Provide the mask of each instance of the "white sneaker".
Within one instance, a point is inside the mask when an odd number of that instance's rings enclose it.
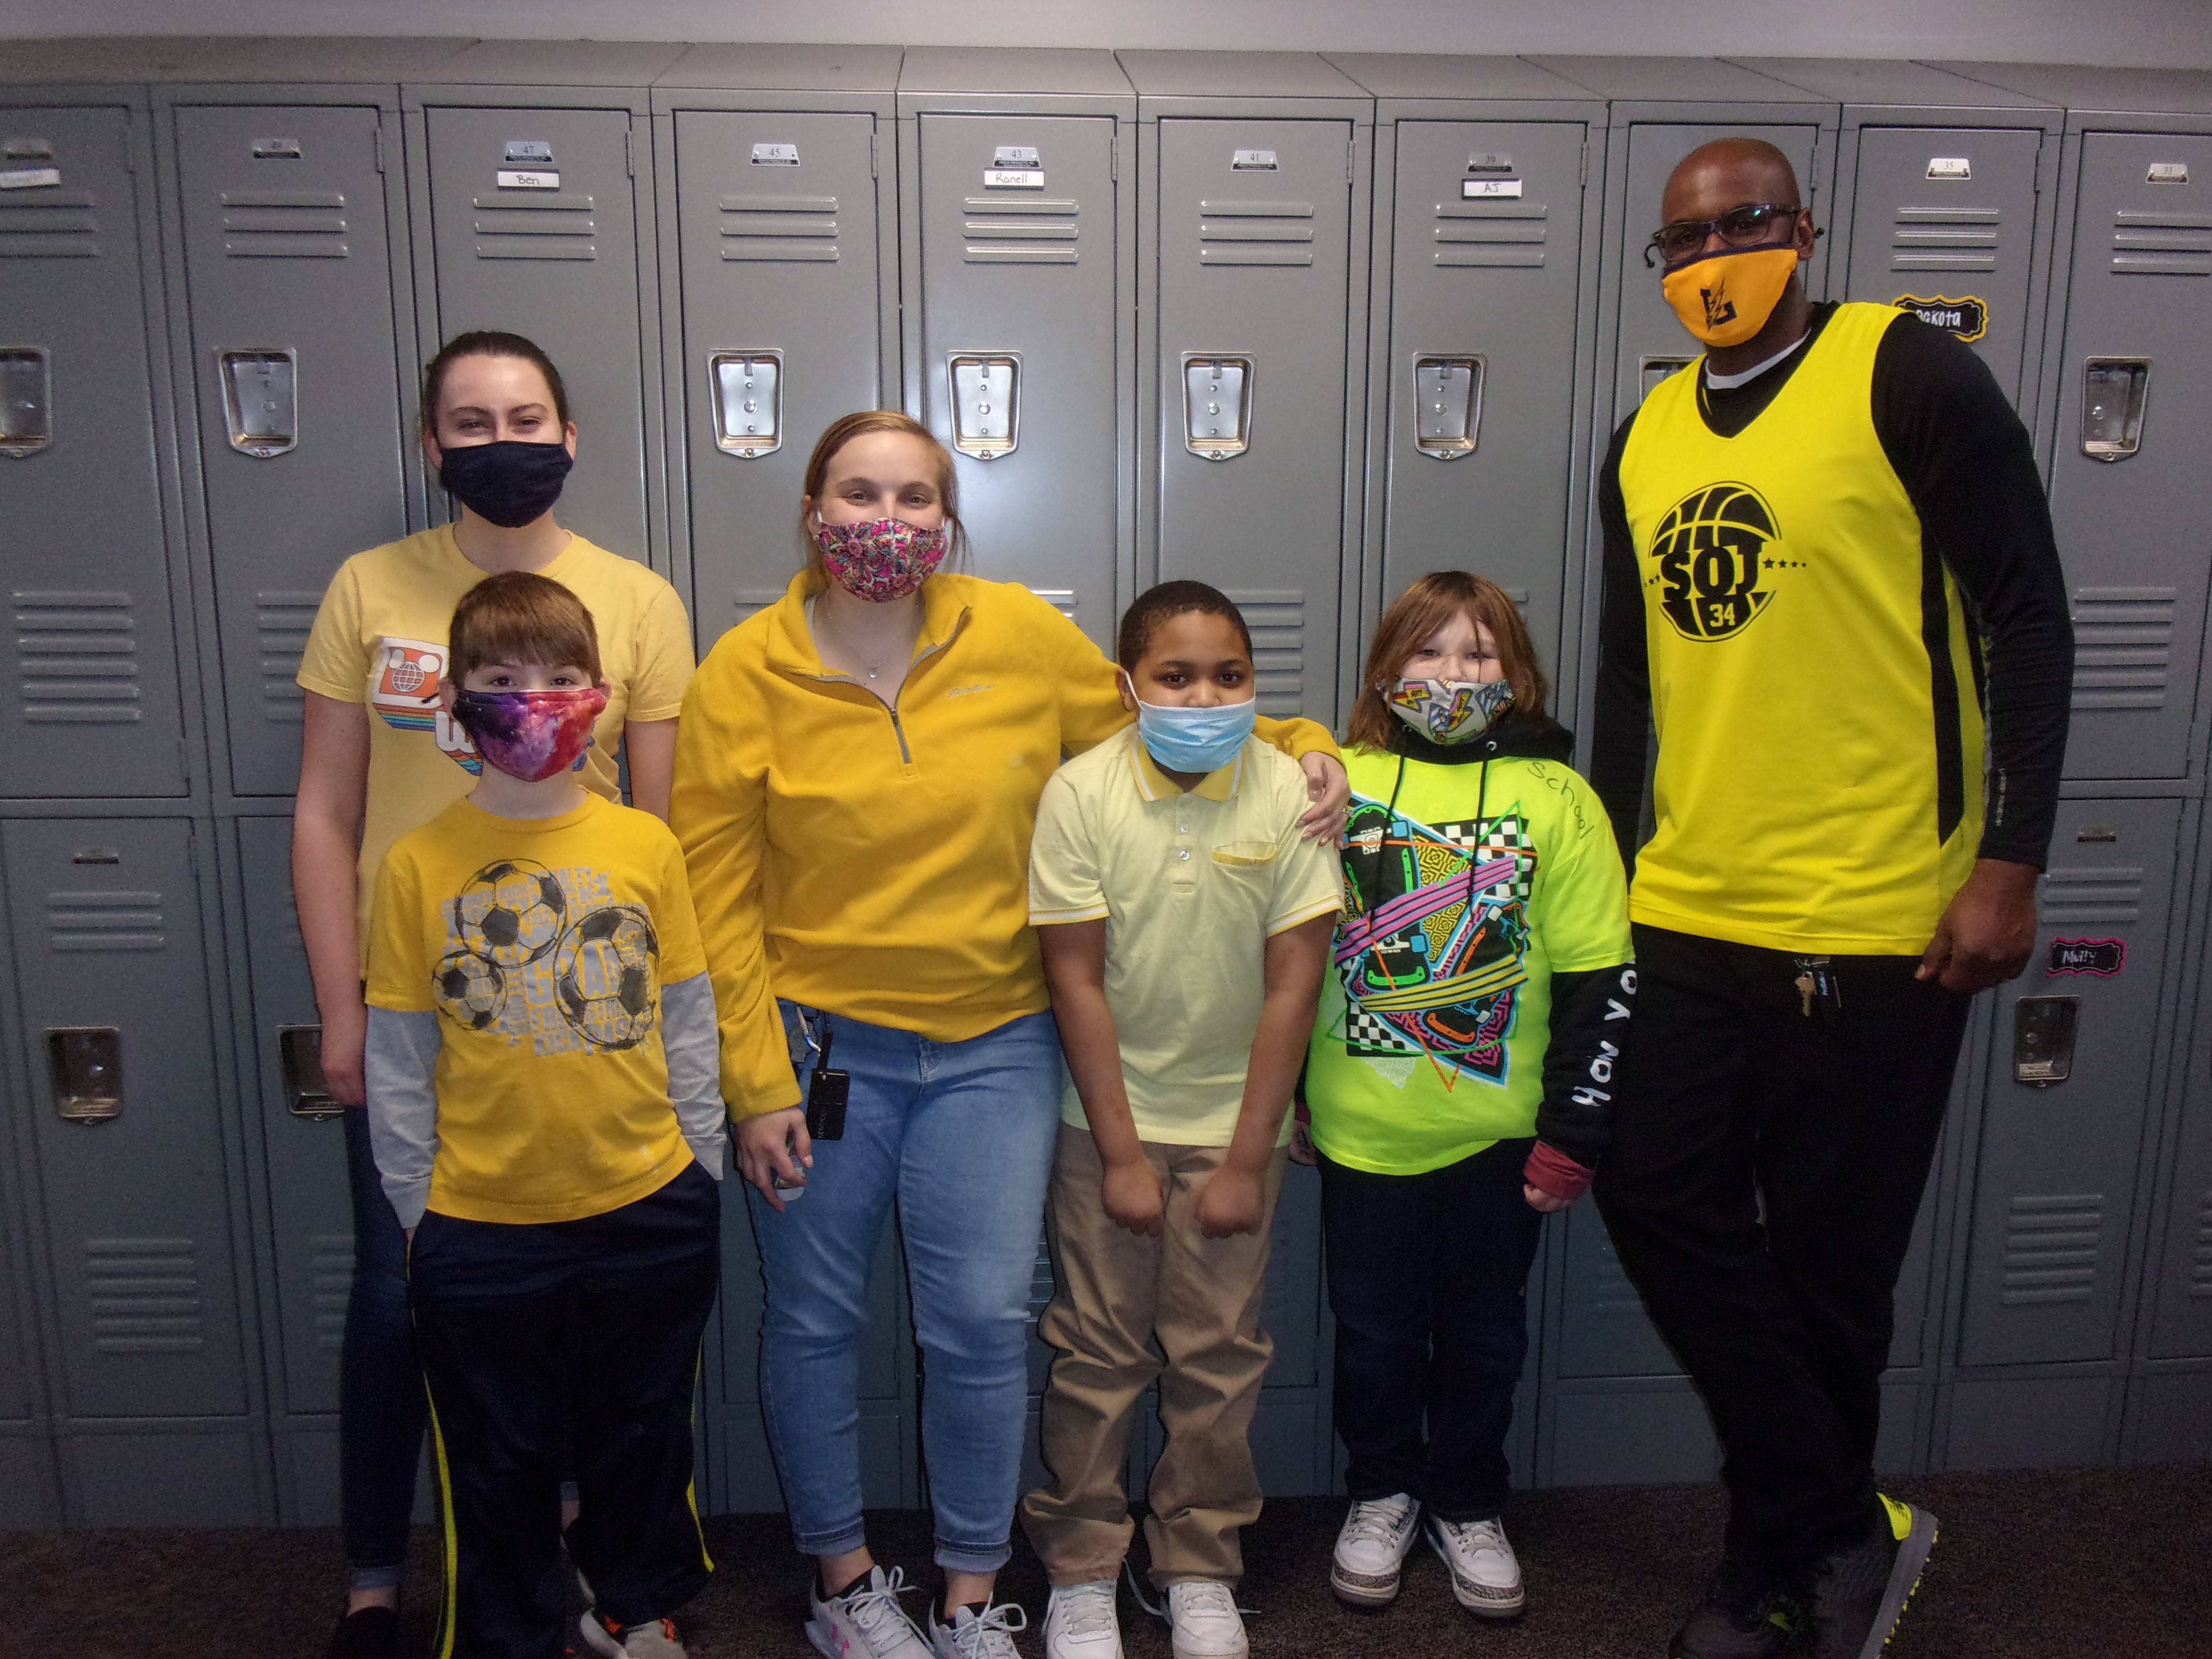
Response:
[[[957,1608],[951,1626],[942,1622],[933,1604],[929,1616],[929,1637],[939,1659],[1020,1659],[1012,1633],[1026,1629],[1026,1614],[1018,1604],[1006,1603],[988,1606],[980,1618],[966,1605]]]
[[[687,1659],[686,1650],[678,1638],[672,1623],[663,1618],[623,1627],[611,1627],[593,1611],[582,1614],[579,1627],[587,1646],[607,1659]]]
[[[1480,1617],[1513,1619],[1523,1611],[1525,1594],[1517,1559],[1499,1520],[1455,1522],[1431,1516],[1427,1529],[1429,1542],[1450,1569],[1455,1595],[1462,1606]]]
[[[1250,1649],[1231,1586],[1218,1580],[1188,1580],[1167,1586],[1166,1604],[1175,1659],[1248,1659]]]
[[[1353,1501],[1335,1543],[1330,1577],[1331,1588],[1339,1598],[1354,1605],[1368,1607],[1387,1605],[1399,1594],[1401,1565],[1416,1536],[1419,1505],[1411,1495],[1401,1493],[1378,1499]]]
[[[919,1587],[905,1584],[902,1569],[895,1567],[888,1574],[879,1565],[872,1569],[866,1584],[823,1600],[817,1584],[810,1586],[810,1620],[805,1631],[813,1647],[828,1659],[932,1659],[933,1650],[919,1629],[897,1604],[896,1597]]]
[[[1044,1626],[1046,1659],[1124,1659],[1116,1611],[1116,1580],[1107,1580],[1052,1588]]]

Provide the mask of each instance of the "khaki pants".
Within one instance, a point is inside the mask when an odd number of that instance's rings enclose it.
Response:
[[[1248,1437],[1273,1342],[1259,1323],[1272,1226],[1287,1156],[1279,1148],[1265,1175],[1262,1224],[1257,1234],[1206,1240],[1192,1215],[1198,1190],[1224,1160],[1227,1148],[1145,1143],[1166,1196],[1164,1237],[1139,1237],[1113,1223],[1102,1208],[1103,1166],[1090,1132],[1061,1125],[1051,1183],[1050,1237],[1060,1287],[1040,1322],[1039,1335],[1059,1352],[1041,1407],[1042,1456],[1054,1480],[1023,1499],[1024,1528],[1055,1586],[1116,1577],[1133,1531],[1121,1478],[1133,1413],[1140,1395],[1157,1378],[1166,1446],[1151,1477],[1146,1532],[1155,1587],[1188,1579],[1237,1580],[1243,1571],[1239,1531],[1260,1515],[1262,1499]]]

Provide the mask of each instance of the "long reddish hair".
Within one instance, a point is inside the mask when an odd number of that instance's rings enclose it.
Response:
[[[1376,629],[1349,724],[1348,739],[1354,746],[1388,750],[1403,726],[1390,713],[1379,686],[1393,684],[1411,653],[1457,615],[1466,615],[1486,629],[1497,649],[1504,675],[1513,689],[1513,712],[1540,715],[1547,709],[1548,685],[1518,607],[1500,586],[1484,576],[1463,570],[1431,572],[1417,580],[1395,600]]]

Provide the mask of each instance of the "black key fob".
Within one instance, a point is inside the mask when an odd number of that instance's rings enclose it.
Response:
[[[842,1138],[849,1091],[849,1074],[843,1070],[817,1066],[812,1073],[806,1102],[805,1121],[809,1135],[813,1140],[836,1140]]]

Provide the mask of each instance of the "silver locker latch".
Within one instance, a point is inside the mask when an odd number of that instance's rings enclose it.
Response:
[[[1186,447],[1191,453],[1212,461],[1224,461],[1246,453],[1249,444],[1255,362],[1249,356],[1189,353],[1182,357],[1186,420]]]
[[[2075,1042],[2079,999],[2072,995],[2021,996],[2015,1004],[2013,1069],[2015,1081],[2033,1087],[2049,1087],[2069,1078]]]
[[[55,1109],[64,1121],[88,1123],[106,1122],[118,1115],[122,1106],[119,1029],[113,1027],[55,1027],[46,1030],[50,1078]]]
[[[31,456],[49,446],[52,441],[51,360],[46,349],[36,347],[0,347],[0,454],[19,459]]]
[[[1649,397],[1661,382],[1691,364],[1696,359],[1690,356],[1644,356],[1639,358],[1639,404]]]
[[[716,351],[709,358],[710,397],[715,413],[717,445],[722,452],[742,459],[756,459],[775,453],[781,445],[781,412],[782,353],[776,349]]]
[[[2149,358],[2090,357],[2085,363],[2081,446],[2084,454],[2107,462],[2116,462],[2139,453],[2150,364]]]
[[[1424,355],[1414,359],[1416,447],[1423,453],[1445,461],[1474,453],[1479,437],[1486,360],[1481,355],[1455,356]]]
[[[987,462],[1014,451],[1018,445],[1020,363],[1017,354],[955,354],[949,358],[948,371],[952,396],[954,449]]]
[[[343,1109],[329,1090],[322,1069],[319,1049],[321,1029],[319,1025],[280,1026],[277,1033],[283,1082],[287,1109],[295,1117],[311,1121],[324,1121],[336,1118]]]
[[[271,459],[296,447],[296,349],[286,349],[221,350],[217,353],[229,444],[237,452],[256,459]]]

